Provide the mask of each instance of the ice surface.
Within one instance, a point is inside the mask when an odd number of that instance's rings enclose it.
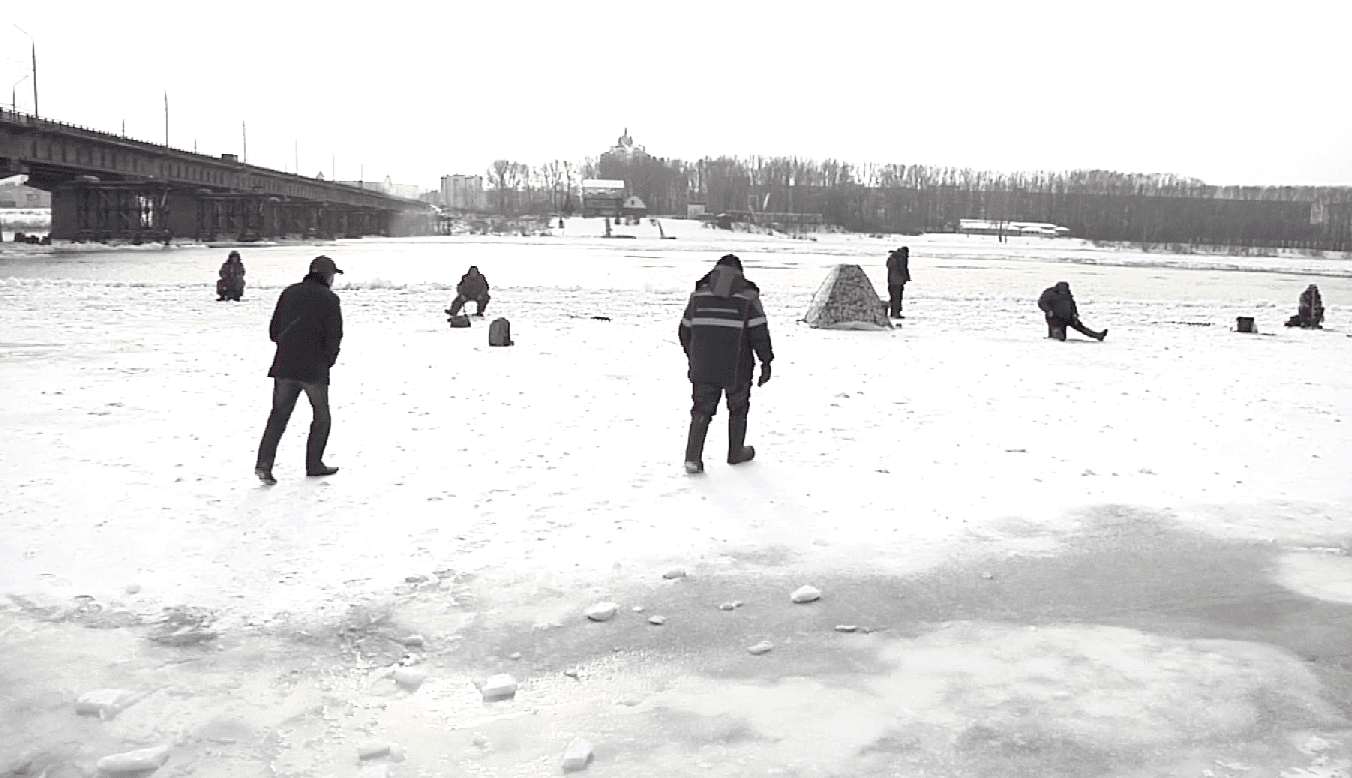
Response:
[[[1215,535],[1325,542],[1348,523],[1352,340],[1343,329],[1352,309],[1352,265],[1340,258],[1200,257],[1102,250],[1078,241],[942,236],[876,238],[822,235],[817,242],[715,231],[665,220],[666,242],[645,221],[636,240],[606,241],[577,219],[553,237],[366,240],[242,250],[249,285],[242,303],[216,303],[212,285],[226,250],[174,248],[0,254],[0,567],[0,592],[65,601],[78,594],[150,613],[170,604],[212,608],[225,625],[334,608],[438,569],[528,572],[581,584],[639,568],[697,564],[746,546],[782,548],[806,568],[917,570],[996,542],[1012,550],[1045,550],[1089,508],[1117,503],[1169,511],[1181,521]],[[707,474],[692,479],[680,468],[690,396],[675,328],[693,282],[725,252],[736,251],[762,292],[777,356],[773,381],[753,392],[748,441],[758,448],[756,461],[733,469],[722,464],[723,410],[710,431]],[[267,321],[278,292],[319,252],[336,258],[348,334],[333,376],[334,427],[327,460],[343,470],[331,479],[305,479],[301,459],[310,409],[301,401],[279,452],[277,487],[261,488],[251,471],[269,400]],[[903,325],[893,332],[823,332],[797,324],[829,266],[857,262],[884,289],[886,253],[903,243],[912,249]],[[493,287],[489,315],[511,319],[515,348],[489,349],[486,324],[450,331],[441,309],[469,264],[479,265]],[[1035,301],[1043,287],[1069,280],[1088,326],[1112,329],[1107,341],[1048,342]],[[1328,309],[1326,331],[1291,331],[1280,326],[1309,282],[1319,283]],[[1232,332],[1237,315],[1256,316],[1260,335]]]

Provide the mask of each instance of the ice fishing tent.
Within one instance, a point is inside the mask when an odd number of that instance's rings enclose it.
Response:
[[[833,267],[813,297],[803,321],[813,328],[844,329],[890,329],[892,325],[886,315],[885,304],[878,295],[863,269],[857,265],[840,264]]]

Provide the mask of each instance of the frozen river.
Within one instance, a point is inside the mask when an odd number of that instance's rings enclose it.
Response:
[[[103,754],[161,743],[173,747],[167,774],[357,776],[355,743],[369,737],[402,742],[409,754],[389,775],[554,775],[565,744],[579,734],[599,744],[591,774],[838,775],[1200,775],[1332,775],[1352,757],[1344,647],[1352,637],[1352,559],[1338,550],[1351,535],[1352,265],[1340,258],[1151,254],[1034,238],[820,236],[816,241],[725,233],[664,221],[669,241],[644,224],[632,240],[603,240],[596,225],[574,220],[553,237],[368,240],[241,249],[249,281],[243,303],[216,303],[212,285],[228,250],[197,248],[0,252],[0,594],[0,776],[11,753],[75,774]],[[773,381],[753,393],[749,436],[758,458],[734,469],[721,463],[723,411],[714,421],[701,478],[680,469],[689,399],[675,328],[694,280],[731,250],[761,288],[777,356]],[[337,260],[347,334],[333,377],[332,479],[303,478],[304,402],[281,445],[275,488],[261,488],[251,471],[269,400],[267,321],[278,293],[320,252]],[[912,247],[905,320],[892,332],[817,331],[796,323],[831,264],[861,263],[881,292],[887,250]],[[493,287],[489,315],[510,318],[515,347],[489,349],[484,325],[450,331],[441,311],[468,265],[479,265]],[[1046,341],[1036,296],[1057,280],[1070,281],[1087,324],[1111,329],[1107,341]],[[220,633],[207,647],[167,648],[146,640],[169,607]],[[74,718],[72,697],[108,685],[148,695],[113,721]],[[1321,286],[1329,329],[1305,332],[1281,327],[1307,283]],[[501,671],[523,680],[516,702],[483,704],[472,683]],[[431,676],[417,693],[398,689],[382,674],[409,652]],[[600,599],[621,604],[613,622],[588,624],[581,611]],[[821,602],[793,606],[787,593],[807,582],[823,589]],[[1235,316],[1255,316],[1259,335],[1234,333]],[[764,639],[776,648],[755,658],[745,648]],[[411,650],[397,642],[416,632],[426,643]]]

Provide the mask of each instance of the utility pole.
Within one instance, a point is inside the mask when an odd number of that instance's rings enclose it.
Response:
[[[298,140],[294,140],[295,175],[299,175],[298,148]]]
[[[242,121],[243,152],[243,162],[247,165],[247,123]]]
[[[169,147],[169,102],[167,96],[167,89],[164,94],[165,125],[165,146]]]
[[[34,107],[33,117],[40,117],[38,105],[38,87],[36,73],[36,49],[35,42],[31,35],[21,28],[16,24],[12,25],[30,39],[31,49],[32,71],[31,71],[33,91]]]

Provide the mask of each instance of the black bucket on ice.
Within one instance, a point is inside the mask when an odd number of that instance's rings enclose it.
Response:
[[[1241,316],[1237,318],[1237,331],[1243,333],[1252,333],[1256,332],[1255,321],[1254,317],[1249,317]]]

